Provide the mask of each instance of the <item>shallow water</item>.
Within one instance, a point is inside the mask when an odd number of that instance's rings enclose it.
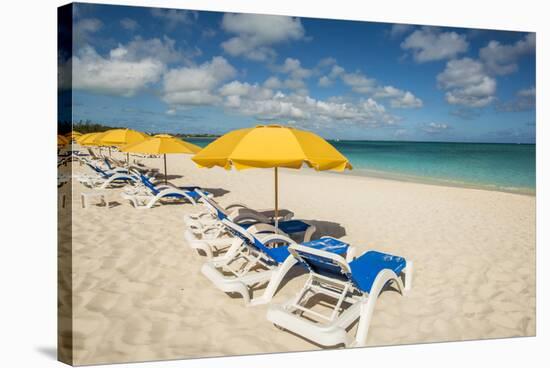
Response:
[[[494,190],[499,190],[529,194],[535,194],[536,176],[536,146],[532,144],[508,144],[417,142],[347,141],[329,141],[350,160],[355,169],[348,174],[355,175],[378,176],[401,180],[427,182],[435,184],[464,186]],[[206,146],[213,139],[187,139],[201,146]]]

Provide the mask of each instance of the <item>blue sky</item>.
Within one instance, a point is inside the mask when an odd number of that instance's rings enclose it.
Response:
[[[262,123],[288,124],[317,132],[326,138],[431,141],[535,142],[535,35],[527,33],[304,18],[83,4],[74,6],[73,56],[60,58],[62,72],[72,67],[73,121],[88,120],[150,132],[187,133],[221,133]],[[61,81],[61,89],[70,88]]]

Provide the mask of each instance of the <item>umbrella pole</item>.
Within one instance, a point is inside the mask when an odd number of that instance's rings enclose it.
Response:
[[[109,146],[109,157],[111,157],[111,146]]]
[[[128,168],[130,165],[129,156],[129,152],[127,152],[127,164]]]
[[[278,185],[278,167],[276,167],[274,168],[275,186],[275,228],[278,229]]]
[[[167,184],[167,167],[166,158],[166,154],[163,155],[164,161],[164,165],[165,181],[166,186]]]

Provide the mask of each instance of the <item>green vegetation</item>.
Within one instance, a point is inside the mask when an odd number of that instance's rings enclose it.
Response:
[[[111,126],[106,125],[99,123],[93,122],[89,120],[84,121],[80,120],[79,122],[75,122],[71,128],[71,122],[58,122],[58,134],[64,134],[68,133],[73,129],[83,134],[90,133],[100,132],[112,129],[124,128],[125,127]],[[204,133],[195,134],[177,133],[169,133],[174,136],[182,138],[216,138],[220,136],[220,135]],[[145,132],[151,135],[161,134],[166,132]]]
[[[82,121],[82,120],[73,124],[72,129],[79,132],[83,134],[90,133],[100,132],[112,129],[121,128],[119,127],[109,126],[98,123],[91,122],[90,120]],[[58,130],[59,134],[65,134],[71,131],[71,122],[60,122],[58,125]]]

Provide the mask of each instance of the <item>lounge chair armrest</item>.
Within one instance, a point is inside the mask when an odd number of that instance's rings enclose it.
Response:
[[[264,223],[258,223],[253,225],[248,228],[248,232],[252,233],[253,234],[281,234],[285,235],[287,234],[274,226],[270,224]]]
[[[235,222],[242,222],[246,220],[251,220],[255,222],[265,223],[269,223],[271,219],[270,219],[254,210],[246,208],[239,208],[230,212],[228,216],[231,219]]]
[[[356,247],[350,245],[347,250],[345,259],[348,263],[352,261],[355,257],[356,251]]]
[[[280,241],[288,243],[289,245],[294,244],[298,244],[293,240],[286,235],[278,234],[268,234],[264,236],[260,234],[258,234],[258,238],[264,243],[268,243],[272,241]]]
[[[226,211],[230,212],[234,209],[238,209],[242,208],[245,209],[249,208],[248,206],[242,203],[238,202],[234,203],[233,203],[225,207]]]

